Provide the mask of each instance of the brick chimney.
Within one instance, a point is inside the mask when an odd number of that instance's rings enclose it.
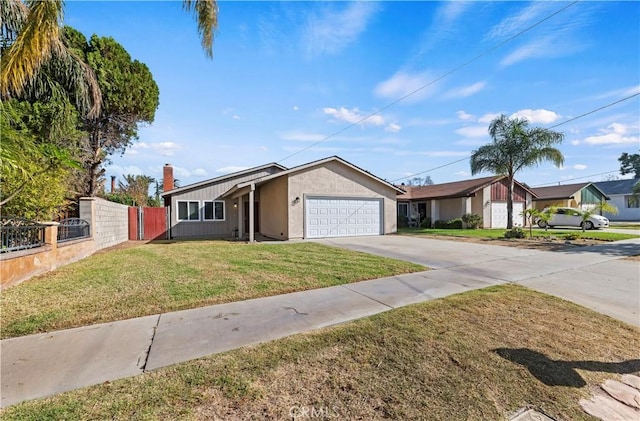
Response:
[[[115,190],[116,182],[116,176],[111,175],[111,194],[114,194],[116,189]]]
[[[163,192],[166,192],[174,189],[174,186],[173,167],[168,163],[164,165],[163,170]]]

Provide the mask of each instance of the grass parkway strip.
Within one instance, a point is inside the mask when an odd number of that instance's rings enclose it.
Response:
[[[638,355],[640,333],[638,329],[571,303],[515,285],[504,285],[466,293],[385,312],[365,319],[207,357],[140,375],[6,408],[0,414],[4,420],[110,419],[121,420],[175,419],[188,420],[223,419],[227,420],[308,419],[311,413],[320,419],[358,419],[501,420],[521,407],[530,406],[557,419],[592,420],[578,405],[579,400],[590,396],[591,388],[607,379],[640,370]]]
[[[190,241],[186,242],[155,242],[131,248],[100,253],[3,291],[0,300],[2,311],[1,337],[7,338],[192,308],[336,285],[425,270],[421,265],[310,243],[266,244],[249,244],[218,241]]]

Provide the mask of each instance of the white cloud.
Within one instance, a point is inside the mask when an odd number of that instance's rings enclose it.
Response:
[[[119,175],[143,175],[143,171],[138,167],[134,165],[127,166],[111,165],[108,168],[109,172],[112,172]]]
[[[604,129],[599,130],[602,134],[586,137],[583,142],[592,145],[623,144],[640,144],[640,137],[629,133],[633,130],[637,131],[637,127],[630,126],[618,123],[612,123]]]
[[[149,147],[159,152],[163,156],[173,156],[177,150],[181,149],[181,146],[179,144],[169,141],[166,142],[154,143],[149,144]]]
[[[366,125],[368,124],[378,126],[385,124],[384,118],[378,114],[373,115],[366,117],[367,114],[362,114],[358,108],[353,108],[350,110],[344,107],[334,108],[327,107],[323,109],[323,112],[337,120],[354,124],[357,123],[362,125]]]
[[[581,164],[577,164],[573,166],[574,169],[579,170],[583,170],[587,168],[587,165]]]
[[[520,31],[530,23],[531,23],[549,7],[542,2],[534,2],[517,13],[506,17],[498,24],[492,27],[487,35],[488,38],[493,39],[502,39],[513,35]]]
[[[470,175],[471,174],[465,171],[459,171],[453,174],[455,174],[456,175],[465,177]]]
[[[572,139],[571,144],[575,146],[580,144],[580,141],[578,140],[573,140]]]
[[[552,111],[541,109],[531,110],[533,109],[523,109],[511,115],[511,118],[515,117],[522,118],[526,118],[529,122],[534,123],[548,124],[554,122],[560,118],[560,115]]]
[[[281,139],[289,141],[310,142],[316,142],[321,141],[326,138],[326,135],[321,134],[317,133],[309,133],[294,131],[279,133]]]
[[[215,172],[221,174],[225,174],[232,173],[244,170],[249,168],[250,167],[240,166],[227,166],[225,167],[219,168],[215,170]],[[194,175],[196,175],[195,172]]]
[[[464,112],[466,111],[460,110],[456,112],[456,114],[459,119],[465,121],[472,120],[476,117],[474,115]]]
[[[191,173],[191,175],[196,176],[201,176],[203,177],[208,175],[206,171],[206,170],[199,168],[194,170]]]
[[[398,99],[410,95],[403,101],[410,102],[415,102],[424,99],[432,94],[435,90],[435,85],[426,86],[432,82],[430,76],[425,72],[412,74],[402,71],[398,71],[390,78],[378,84],[374,90],[374,94],[379,97],[393,99]]]
[[[374,2],[352,2],[344,4],[346,6],[339,11],[334,8],[326,7],[318,14],[310,15],[307,21],[305,31],[301,39],[301,44],[310,58],[323,54],[337,54],[349,45],[355,42],[364,31],[372,17],[379,9],[379,5]]]
[[[393,133],[396,133],[400,131],[401,130],[401,126],[396,123],[390,123],[385,129],[385,131]]]
[[[459,98],[465,98],[473,95],[483,90],[486,86],[486,81],[481,81],[470,85],[453,89],[444,94],[444,97],[448,99]]]
[[[478,122],[481,123],[489,123],[501,115],[500,113],[487,113],[478,119]]]
[[[293,108],[294,112],[295,111],[299,110],[299,107],[294,105]]]
[[[240,120],[240,116],[236,115],[234,115],[233,114],[232,119],[236,120]]]
[[[466,137],[484,137],[488,136],[487,126],[483,125],[477,126],[469,126],[458,129],[455,132],[460,135]]]

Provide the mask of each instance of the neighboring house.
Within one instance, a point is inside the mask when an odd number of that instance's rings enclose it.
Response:
[[[407,193],[398,196],[398,214],[411,219],[423,219],[427,216],[433,222],[440,220],[448,220],[458,218],[468,213],[481,215],[484,228],[505,228],[507,224],[507,194],[508,182],[506,176],[492,176],[488,177],[419,187],[402,186]],[[527,187],[516,181],[514,190],[513,219],[514,225],[524,226],[524,219],[521,215],[524,209],[530,208],[534,195]]]
[[[582,209],[586,209],[595,205],[605,202],[608,198],[606,194],[594,184],[590,182],[544,187],[532,188],[531,190],[535,193],[536,197],[534,203],[535,208],[541,210],[549,206],[568,207]]]
[[[273,163],[178,188],[172,189],[173,173],[170,165],[165,166],[165,191],[162,195],[169,210],[170,238],[215,238],[239,236],[253,242],[255,234],[276,239],[291,239],[375,235],[387,234],[396,232],[396,195],[404,191],[339,157],[334,156],[288,169],[280,165]]]
[[[617,207],[618,211],[617,215],[610,214],[605,212],[604,216],[613,221],[640,221],[640,198],[633,194],[633,187],[640,182],[640,178],[629,179],[600,182],[594,184],[609,197],[609,203]]]

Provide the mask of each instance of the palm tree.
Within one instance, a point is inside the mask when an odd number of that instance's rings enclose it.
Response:
[[[23,3],[19,0],[0,0],[0,21],[2,44],[2,56],[0,74],[0,93],[2,98],[19,96],[27,85],[35,76],[42,65],[55,55],[66,57],[71,54],[61,41],[60,31],[63,14],[63,0],[27,0]],[[214,34],[217,27],[218,8],[216,0],[183,0],[184,9],[195,14],[202,45],[208,57],[212,57]],[[99,104],[99,90],[96,99],[94,91],[94,104]],[[92,110],[96,113],[100,110]]]
[[[618,212],[618,208],[614,205],[606,202],[602,202],[594,206],[583,210],[580,214],[582,220],[581,227],[583,232],[585,232],[587,228],[592,229],[594,224],[590,221],[589,221],[593,214],[602,214],[603,212],[607,212],[617,216]]]
[[[470,161],[471,171],[473,175],[483,171],[487,171],[506,176],[508,183],[507,208],[507,229],[511,229],[513,225],[513,198],[515,174],[523,168],[535,166],[545,161],[551,161],[558,167],[565,161],[561,151],[552,146],[561,143],[564,137],[563,133],[557,132],[547,129],[534,127],[530,128],[528,120],[524,118],[510,118],[502,114],[489,124],[489,133],[494,142],[483,146],[473,152]]]

